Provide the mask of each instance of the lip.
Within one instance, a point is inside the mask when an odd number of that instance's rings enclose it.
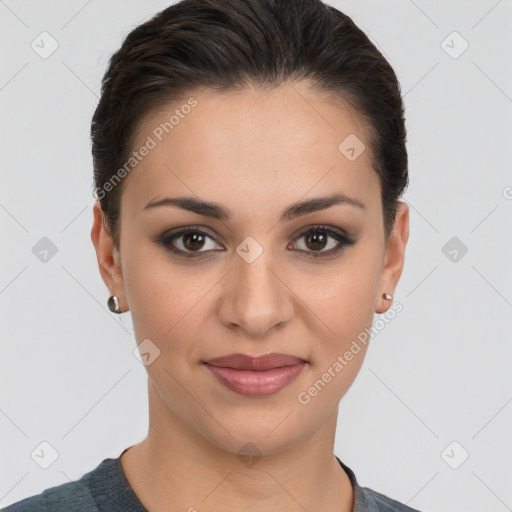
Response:
[[[242,354],[232,354],[202,362],[206,368],[213,373],[220,382],[236,393],[247,396],[267,396],[276,393],[291,383],[300,373],[307,363],[304,359],[285,354],[269,354],[258,357],[253,357]]]

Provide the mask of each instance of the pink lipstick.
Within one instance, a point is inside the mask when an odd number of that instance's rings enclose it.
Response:
[[[253,357],[242,354],[233,354],[212,359],[204,362],[206,368],[212,372],[220,382],[233,391],[239,394],[256,397],[261,396],[266,396],[276,393],[292,382],[299,374],[307,363],[305,360],[291,355],[274,353],[258,357]]]

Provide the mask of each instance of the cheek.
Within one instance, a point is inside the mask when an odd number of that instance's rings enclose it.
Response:
[[[315,296],[309,296],[308,305],[314,313],[316,326],[312,327],[313,339],[310,358],[310,374],[296,399],[304,413],[305,421],[313,421],[325,416],[342,398],[355,380],[364,361],[370,339],[369,332],[374,316],[374,299],[379,274],[377,265],[372,266],[359,264],[351,266],[347,265],[340,273],[324,283],[321,292]]]
[[[375,300],[380,274],[380,261],[377,257],[371,258],[367,257],[362,253],[354,254],[354,257],[316,279],[307,279],[307,283],[297,291],[298,295],[305,298],[305,302],[324,324],[328,340],[335,345],[355,335],[366,327],[372,322],[375,311]]]
[[[188,281],[185,274],[181,272],[161,255],[155,256],[154,251],[134,251],[125,257],[123,264],[125,289],[130,306],[134,327],[137,334],[137,341],[140,337],[164,339],[165,334],[171,335],[174,329],[174,325],[184,318],[190,309],[195,296],[201,292],[201,285],[199,281],[194,281],[194,286],[190,286],[190,275]]]
[[[165,367],[173,367],[174,371],[179,371],[185,360],[198,360],[203,356],[201,342],[205,336],[205,327],[204,318],[208,313],[207,308],[211,307],[208,298],[220,276],[214,275],[205,266],[201,268],[185,265],[181,266],[171,263],[166,256],[153,250],[145,252],[135,252],[125,259],[126,267],[125,288],[130,307],[137,344],[148,338],[159,347],[161,359],[157,360],[161,365],[165,360]]]
[[[370,339],[369,332],[375,313],[375,299],[380,276],[381,264],[381,255],[379,244],[374,242],[369,236],[362,244],[334,268],[316,281],[318,286],[308,288],[304,285],[300,291],[310,309],[315,313],[309,317],[315,322],[315,326],[309,326],[310,331],[316,334],[314,344],[311,345],[311,375],[308,379],[308,385],[318,385],[305,399],[311,399],[316,405],[311,404],[311,409],[319,408],[318,412],[327,404],[339,401],[354,381],[363,363]],[[310,285],[313,281],[308,280]]]

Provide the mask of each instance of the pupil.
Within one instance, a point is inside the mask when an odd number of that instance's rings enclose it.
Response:
[[[326,240],[325,234],[322,233],[317,231],[312,234],[310,234],[308,238],[309,240],[313,240],[312,244],[308,245],[311,249],[321,249],[325,247],[325,238]]]
[[[201,248],[203,243],[204,243],[204,239],[203,235],[196,233],[192,234],[188,234],[184,236],[184,244],[186,248],[190,250],[197,249]],[[188,243],[191,239],[192,243]]]

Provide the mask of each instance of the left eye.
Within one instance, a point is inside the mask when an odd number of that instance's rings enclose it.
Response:
[[[314,258],[318,256],[314,253],[327,254],[332,254],[337,252],[347,245],[353,245],[356,241],[343,234],[333,230],[321,227],[312,227],[295,239],[298,240],[305,238],[305,249],[300,249],[312,253]],[[336,242],[332,242],[329,248],[328,238],[334,239]],[[327,247],[330,250],[322,250]]]

